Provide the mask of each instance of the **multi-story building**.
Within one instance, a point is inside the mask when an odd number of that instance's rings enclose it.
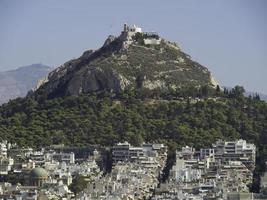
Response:
[[[141,147],[135,147],[131,146],[128,142],[123,142],[125,143],[119,143],[112,148],[112,153],[113,163],[116,163],[120,161],[123,162],[133,162],[135,161],[144,159],[146,157],[155,157],[159,155],[157,154],[162,154],[166,153],[166,147],[162,144],[148,144],[144,143]]]
[[[182,147],[182,151],[181,151],[177,153],[185,159],[188,160],[188,159],[192,159],[195,153],[195,149],[193,147],[185,146],[186,147]]]
[[[47,156],[53,160],[60,162],[64,162],[70,164],[74,164],[75,162],[75,155],[72,151],[71,153],[57,153],[47,154]]]
[[[7,155],[7,142],[5,141],[1,142],[0,143],[0,157],[6,157]]]
[[[200,149],[199,152],[194,150],[194,148],[186,146],[181,149],[181,151],[176,151],[176,162],[170,172],[170,189],[174,189],[176,192],[184,194],[193,194],[195,192],[208,199],[218,199],[216,198],[226,199],[229,192],[248,193],[249,191],[248,185],[252,184],[253,176],[253,170],[255,166],[255,157],[256,149],[254,144],[248,144],[245,140],[229,141],[224,141],[220,140],[211,146],[214,148]],[[195,195],[193,199],[197,199]]]
[[[118,143],[117,145],[113,146],[112,151],[112,156],[113,162],[126,161],[128,161],[130,156],[129,155],[130,144],[127,142],[123,142],[125,143]]]
[[[244,140],[230,141],[225,141],[219,140],[214,144],[212,144],[215,154],[215,158],[216,160],[220,160],[221,162],[226,163],[229,161],[240,161],[247,166],[250,170],[254,170],[256,154],[256,147],[254,144],[250,144],[248,143]]]
[[[11,172],[12,167],[14,164],[14,160],[11,158],[3,157],[5,158],[0,158],[0,175],[7,175],[10,170]]]
[[[215,152],[214,149],[200,149],[200,158],[203,159],[206,157],[214,157],[215,156]]]
[[[29,155],[29,159],[35,162],[36,166],[42,166],[44,165],[46,160],[45,159],[44,151],[42,149],[41,151],[37,151],[32,153],[32,154]]]

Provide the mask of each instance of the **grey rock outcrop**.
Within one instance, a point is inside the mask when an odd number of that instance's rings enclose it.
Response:
[[[111,35],[109,35],[105,42],[104,41],[103,47],[110,45],[110,43],[114,41],[116,38],[115,36]]]

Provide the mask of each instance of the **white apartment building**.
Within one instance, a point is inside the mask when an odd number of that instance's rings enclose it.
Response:
[[[116,163],[120,161],[123,162],[128,162],[126,161],[132,162],[143,159],[146,157],[154,157],[158,156],[158,153],[162,153],[162,154],[166,153],[166,147],[162,144],[148,144],[144,143],[141,147],[135,147],[131,146],[128,142],[123,142],[125,143],[119,143],[112,148],[112,154],[113,162]]]
[[[214,144],[212,144],[215,154],[215,159],[217,160],[221,160],[221,162],[225,163],[229,161],[242,161],[249,169],[253,170],[255,165],[256,151],[256,146],[253,144],[248,143],[244,140],[240,139],[241,140],[233,141],[225,141],[219,140]]]

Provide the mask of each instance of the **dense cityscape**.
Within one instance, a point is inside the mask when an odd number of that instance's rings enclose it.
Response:
[[[255,167],[256,146],[243,140],[229,141],[219,140],[209,148],[196,150],[192,147],[186,146],[176,151],[175,163],[168,172],[169,176],[162,182],[166,166],[168,149],[165,145],[144,143],[139,147],[135,147],[126,142],[117,144],[110,148],[95,146],[91,146],[87,148],[68,148],[63,145],[55,145],[38,150],[30,148],[20,148],[3,140],[0,145],[0,172],[1,176],[0,191],[0,199],[112,199],[116,200],[125,199],[195,199],[199,200],[206,199],[265,199],[266,178],[262,176],[261,194],[255,194],[248,192],[253,180],[253,171]]]

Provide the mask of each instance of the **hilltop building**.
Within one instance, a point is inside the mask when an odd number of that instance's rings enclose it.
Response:
[[[135,25],[132,26],[134,27],[131,27],[126,24],[124,24],[123,31],[124,32],[135,34],[133,33],[142,33],[142,29],[139,27]]]
[[[159,45],[161,41],[161,39],[158,34],[159,33],[153,32],[142,32],[142,28],[139,27],[135,25],[131,26],[133,27],[126,25],[128,24],[124,24],[122,33],[121,33],[120,37],[124,43],[124,46],[127,46],[133,43],[134,41],[134,37],[137,33],[140,34],[139,37],[139,39],[142,38],[143,44],[148,45]]]

